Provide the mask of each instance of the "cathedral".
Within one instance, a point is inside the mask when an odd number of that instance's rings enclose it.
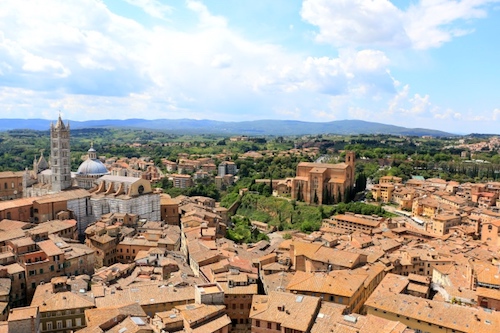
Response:
[[[75,203],[68,201],[66,210],[78,221],[78,230],[81,234],[89,223],[100,220],[102,214],[111,213],[123,213],[136,214],[140,218],[158,222],[161,218],[160,213],[160,197],[158,193],[154,193],[149,181],[139,178],[110,176],[107,167],[100,161],[92,143],[89,150],[87,159],[83,161],[76,172],[71,173],[70,136],[70,123],[64,124],[60,115],[58,121],[50,126],[50,161],[47,163],[42,151],[40,157],[33,162],[33,171],[26,170],[23,180],[23,192],[25,197],[39,197],[61,193],[65,197],[72,198],[71,192],[87,190],[89,195],[76,199]]]

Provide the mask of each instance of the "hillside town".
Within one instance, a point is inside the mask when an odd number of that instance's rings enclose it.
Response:
[[[0,172],[0,332],[19,333],[119,332],[123,333],[202,332],[214,333],[313,332],[403,333],[418,332],[498,332],[500,325],[500,255],[500,182],[463,183],[436,178],[383,176],[368,188],[367,205],[381,207],[391,213],[390,217],[346,212],[323,217],[319,230],[308,232],[297,230],[279,230],[263,221],[251,221],[253,232],[266,234],[266,238],[253,242],[238,242],[228,238],[240,200],[227,207],[207,196],[171,196],[155,185],[167,178],[175,188],[189,187],[201,179],[212,179],[218,189],[238,183],[238,168],[234,161],[213,157],[181,155],[176,162],[161,158],[162,169],[146,158],[101,158],[92,144],[76,172],[70,171],[70,125],[59,118],[50,128],[50,158],[40,154],[33,162],[33,170]],[[343,161],[298,162],[294,175],[280,179],[256,179],[254,183],[269,186],[273,196],[306,205],[317,206],[342,202],[356,185],[356,153],[345,150]],[[281,154],[318,157],[318,147],[297,147]],[[248,151],[245,158],[257,160],[269,152]],[[239,199],[252,195],[250,189],[242,188],[237,194]],[[241,136],[230,138],[236,142],[250,140]]]

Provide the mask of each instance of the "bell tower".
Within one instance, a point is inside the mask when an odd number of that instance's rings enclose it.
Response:
[[[56,125],[51,124],[50,134],[51,140],[51,152],[50,165],[52,173],[52,192],[59,192],[70,187],[71,187],[70,154],[70,129],[69,122],[65,125],[62,120],[60,114]]]

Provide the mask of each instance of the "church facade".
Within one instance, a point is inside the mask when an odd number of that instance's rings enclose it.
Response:
[[[149,181],[141,178],[106,175],[98,179],[98,186],[90,191],[92,193],[90,200],[92,208],[92,212],[96,220],[100,219],[103,214],[114,213],[126,213],[138,215],[140,219],[146,219],[150,221],[158,221],[161,219],[160,200],[160,194],[153,192],[151,185]]]

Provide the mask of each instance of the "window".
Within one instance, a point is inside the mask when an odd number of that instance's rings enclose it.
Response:
[[[77,326],[82,326],[81,319],[82,318],[75,318],[75,326],[79,327]]]
[[[276,330],[281,330],[281,326],[280,323],[277,323],[276,326]]]
[[[267,324],[267,328],[270,329],[272,328],[272,326],[271,322],[268,322]]]
[[[61,320],[60,320],[56,322],[56,325],[57,329],[61,329],[63,328],[63,324]]]
[[[51,322],[47,322],[46,325],[46,330],[53,330],[53,323]]]
[[[260,327],[260,320],[256,320],[256,325],[254,326],[259,327]]]
[[[71,319],[67,319],[66,322],[66,326],[67,328],[72,327],[72,320]]]
[[[338,302],[339,304],[343,304],[343,297],[339,296],[338,298]]]

